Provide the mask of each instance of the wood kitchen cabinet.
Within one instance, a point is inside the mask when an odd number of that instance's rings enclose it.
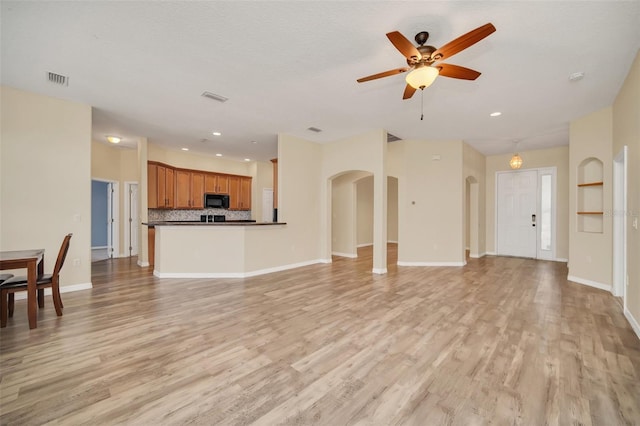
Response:
[[[204,200],[205,174],[201,172],[177,169],[175,173],[175,180],[176,184],[175,193],[175,208],[183,208],[200,209],[204,208]]]
[[[205,193],[229,194],[229,176],[222,174],[207,173],[205,177]]]
[[[148,209],[204,209],[204,193],[229,194],[230,203],[229,210],[251,210],[251,196],[252,178],[248,176],[235,175],[187,169],[176,168],[156,161],[148,161]]]
[[[251,210],[251,193],[252,177],[233,176],[229,176],[229,193],[230,203],[229,210]]]
[[[150,163],[148,165],[148,208],[174,208],[174,198],[175,194],[174,189],[174,169],[158,163]]]

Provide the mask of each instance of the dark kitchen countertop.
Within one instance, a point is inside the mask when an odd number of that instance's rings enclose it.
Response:
[[[150,227],[161,226],[258,226],[281,225],[286,225],[286,222],[257,222],[254,220],[230,220],[223,222],[203,222],[199,221],[166,221],[144,222],[142,224]]]

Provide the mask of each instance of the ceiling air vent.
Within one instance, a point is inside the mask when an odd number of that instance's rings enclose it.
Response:
[[[318,128],[314,127],[309,127],[307,130],[318,133],[322,132],[322,130]]]
[[[204,92],[203,92],[201,96],[218,101],[219,102],[225,102],[229,99],[228,98],[223,96],[206,91]]]
[[[68,86],[69,77],[67,76],[62,75],[50,72],[48,72],[48,81],[52,83],[64,86]]]
[[[397,141],[402,140],[402,139],[390,133],[387,133],[387,142],[393,142]]]

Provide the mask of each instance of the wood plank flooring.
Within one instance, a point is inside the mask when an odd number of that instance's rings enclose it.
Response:
[[[202,425],[353,425],[640,425],[640,343],[621,312],[620,304],[607,292],[567,282],[566,264],[495,256],[469,260],[466,267],[396,267],[396,245],[390,245],[388,275],[372,275],[371,247],[360,249],[358,259],[334,258],[334,264],[312,266],[245,279],[155,279],[148,268],[136,267],[135,259],[114,259],[93,263],[93,290],[63,294],[64,317],[56,318],[50,297],[39,315],[38,329],[28,330],[25,301],[16,301],[15,315],[0,333],[0,423],[10,425],[60,424]]]

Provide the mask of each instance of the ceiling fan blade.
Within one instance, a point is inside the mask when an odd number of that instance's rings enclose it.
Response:
[[[415,57],[417,61],[423,58],[421,54],[415,46],[405,37],[398,31],[394,31],[386,34],[388,38],[397,49],[408,59]]]
[[[481,74],[480,72],[467,68],[460,66],[449,64],[441,63],[433,66],[440,70],[439,75],[452,78],[470,80],[474,80],[478,78]]]
[[[496,28],[490,23],[488,23],[471,31],[446,44],[432,53],[431,57],[435,60],[441,60],[450,57],[459,52],[473,45],[496,31]]]
[[[407,71],[409,69],[405,67],[401,68],[399,68],[379,73],[358,79],[357,80],[358,83],[360,83],[368,81],[385,77],[402,73]]]
[[[407,84],[404,91],[403,96],[403,100],[411,98],[417,89],[408,84]]]

